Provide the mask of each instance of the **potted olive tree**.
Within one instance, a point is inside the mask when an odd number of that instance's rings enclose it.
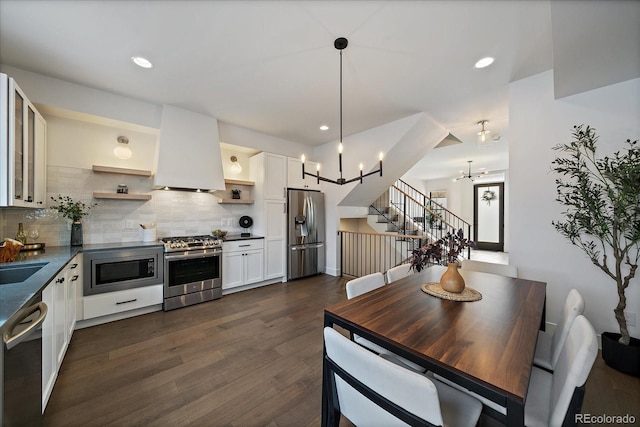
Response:
[[[588,126],[574,126],[571,143],[558,145],[553,148],[564,155],[552,161],[552,170],[561,175],[556,180],[557,200],[565,209],[562,220],[551,222],[558,232],[586,253],[592,263],[604,272],[616,285],[618,303],[614,310],[615,317],[619,325],[619,333],[602,332],[602,356],[608,365],[620,371],[640,377],[640,339],[630,337],[624,312],[627,302],[625,292],[634,279],[640,258],[640,147],[637,141],[626,140],[626,149],[602,158],[596,158],[596,145],[598,138],[594,129]]]

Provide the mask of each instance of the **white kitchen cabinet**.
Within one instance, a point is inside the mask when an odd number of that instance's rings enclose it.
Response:
[[[90,319],[100,317],[159,304],[163,304],[163,284],[148,286],[88,296],[83,297],[83,319]]]
[[[78,281],[81,281],[81,273],[80,269],[81,261],[77,255],[67,264],[66,271],[66,279],[65,283],[66,289],[66,308],[65,313],[66,325],[65,323],[66,331],[67,343],[69,343],[75,327],[77,316],[77,291]]]
[[[287,157],[264,152],[250,157],[250,168],[252,179],[255,183],[254,194],[255,203],[253,209],[253,215],[254,223],[252,232],[257,235],[263,236],[265,248],[264,255],[264,280],[272,280],[285,277],[286,244],[286,203],[287,171]]]
[[[48,306],[48,314],[43,323],[42,328],[42,413],[45,409],[56,379],[57,372],[57,368],[54,339],[55,330],[54,319],[54,289],[56,285],[53,281],[42,291],[42,301]]]
[[[252,239],[250,240],[232,241],[223,243],[223,271],[222,286],[223,290],[256,283],[263,281],[264,275],[264,241],[261,239]]]
[[[288,178],[287,183],[289,188],[316,190],[322,189],[316,178],[310,177],[307,174],[303,180],[302,173],[302,163],[300,159],[288,157],[287,160],[287,166]],[[305,171],[314,174],[317,172],[317,167],[318,163],[306,160],[305,163]]]
[[[241,252],[237,252],[231,253],[224,249],[223,248],[222,263],[222,288],[223,290],[237,287],[243,285],[243,264],[244,254]]]
[[[75,300],[76,304],[75,313],[75,320],[79,321],[84,319],[83,312],[83,264],[82,253],[78,253],[70,263],[70,271],[71,269],[72,281],[75,277]]]
[[[0,165],[3,172],[0,175],[0,206],[9,206],[43,208],[45,204],[46,190],[46,122],[13,79],[4,74],[0,74],[0,139]]]
[[[66,273],[64,270],[58,274],[52,282],[53,288],[53,309],[52,309],[54,321],[54,344],[55,362],[58,367],[61,364],[68,344],[67,339],[68,332],[66,328],[66,310],[67,306],[66,297]]]
[[[79,260],[81,255],[76,255],[43,290],[42,297],[48,308],[48,314],[43,324],[42,331],[42,410],[44,411],[57,377],[61,365],[72,336],[76,320],[76,290],[77,282],[81,277],[77,270],[81,264]]]
[[[286,157],[269,153],[259,153],[264,155],[264,169],[263,192],[264,199],[282,199],[286,198],[287,176],[287,168]]]
[[[265,229],[265,280],[267,280],[285,276],[286,256],[286,201],[282,200],[265,200],[264,205]]]

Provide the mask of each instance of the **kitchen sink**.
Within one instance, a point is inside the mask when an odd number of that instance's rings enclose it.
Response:
[[[10,284],[15,283],[23,282],[34,274],[48,263],[36,263],[38,264],[20,265],[0,266],[0,285]]]

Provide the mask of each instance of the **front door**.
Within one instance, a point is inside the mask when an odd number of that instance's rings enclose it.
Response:
[[[504,183],[484,183],[474,185],[474,239],[478,248],[483,250],[504,251]]]

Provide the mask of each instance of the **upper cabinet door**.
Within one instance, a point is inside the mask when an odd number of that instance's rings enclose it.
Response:
[[[264,199],[272,199],[283,200],[286,198],[287,176],[287,167],[286,158],[283,156],[269,153],[265,153],[264,162]]]
[[[3,170],[0,177],[0,206],[43,207],[46,193],[46,122],[13,79],[9,78],[4,74],[0,74],[0,120],[2,124],[2,131],[0,135],[0,164]]]

